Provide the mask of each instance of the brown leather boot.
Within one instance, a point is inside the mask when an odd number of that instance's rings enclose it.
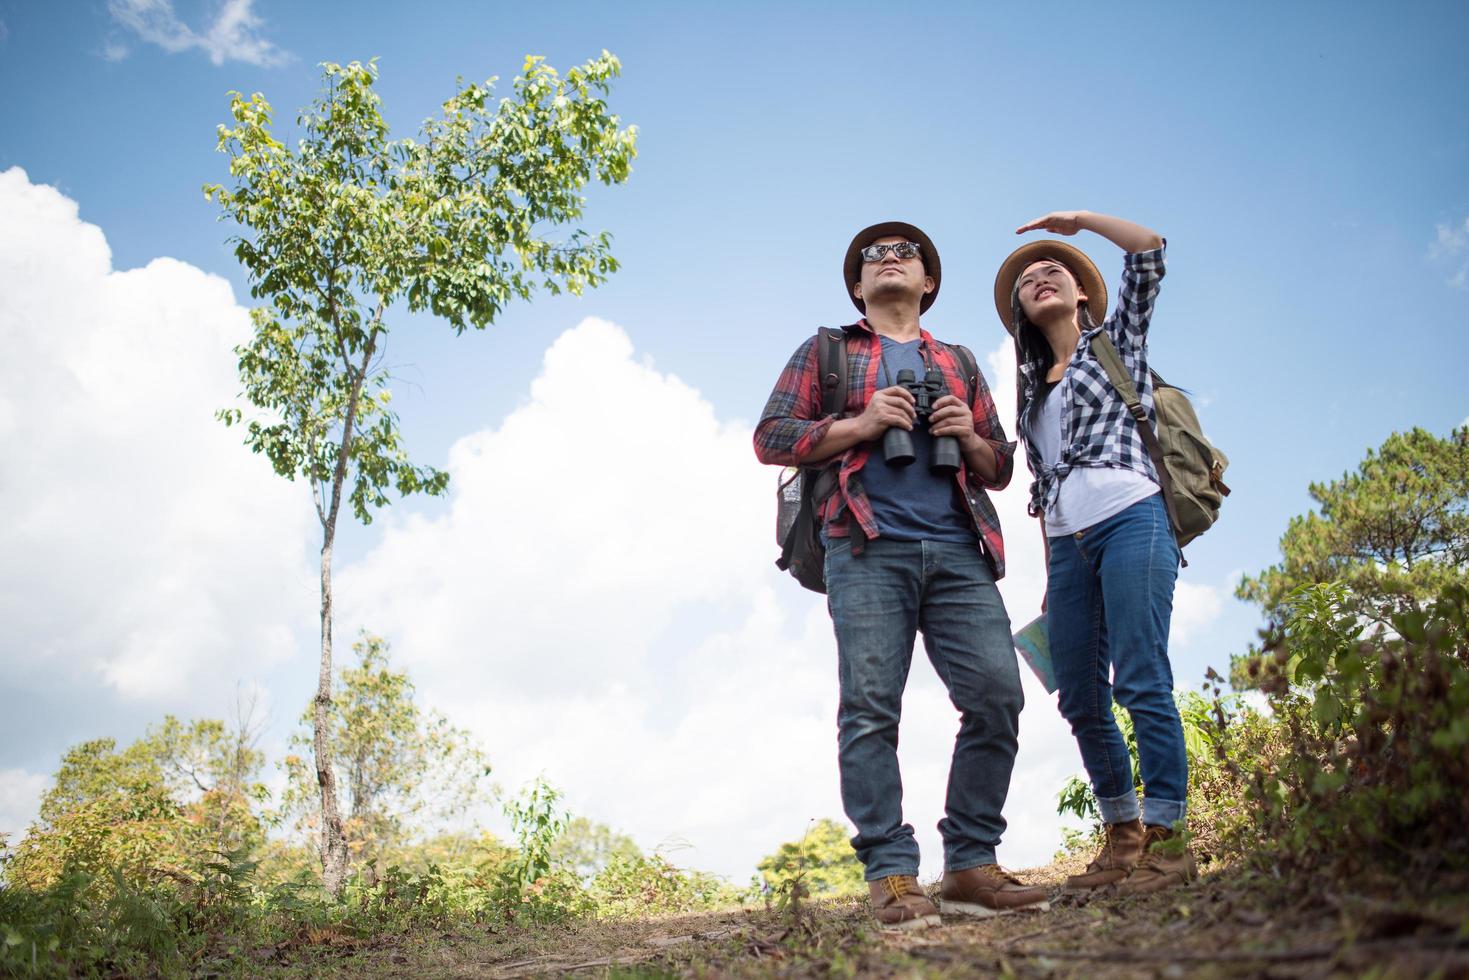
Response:
[[[945,872],[940,889],[940,908],[943,913],[988,917],[1019,910],[1045,911],[1049,909],[1048,890],[1043,886],[1026,885],[996,864],[989,864],[954,872]]]
[[[1085,873],[1068,876],[1064,888],[1068,891],[1087,891],[1113,884],[1126,878],[1143,856],[1145,831],[1140,818],[1128,822],[1103,825],[1104,840],[1098,854],[1088,865]]]
[[[1185,844],[1172,829],[1160,826],[1148,826],[1146,830],[1143,855],[1134,869],[1116,887],[1116,894],[1124,896],[1144,894],[1178,886],[1193,880],[1197,875],[1195,861]]]
[[[913,876],[894,875],[869,882],[869,890],[873,917],[881,927],[888,929],[913,930],[941,924],[940,914]]]

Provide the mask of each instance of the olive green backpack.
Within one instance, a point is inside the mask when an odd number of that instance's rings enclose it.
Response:
[[[1150,424],[1134,383],[1106,332],[1100,330],[1091,341],[1091,350],[1133,416],[1157,472],[1167,513],[1180,548],[1205,531],[1217,520],[1223,498],[1231,493],[1221,479],[1229,460],[1204,435],[1192,405],[1183,391],[1166,383],[1157,373],[1151,371],[1157,427]]]

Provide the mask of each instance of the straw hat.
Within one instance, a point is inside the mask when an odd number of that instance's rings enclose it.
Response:
[[[941,266],[938,252],[932,241],[924,232],[913,225],[904,222],[888,221],[869,226],[856,234],[847,248],[844,260],[844,284],[847,294],[859,311],[866,315],[865,302],[852,295],[852,287],[860,281],[862,263],[861,251],[880,237],[901,236],[920,245],[920,257],[924,263],[926,275],[933,279],[935,288],[920,299],[919,313],[926,312],[934,301],[938,293],[941,280]]]
[[[1008,331],[1014,331],[1012,297],[1016,281],[1026,267],[1035,262],[1047,258],[1057,260],[1067,267],[1077,279],[1082,291],[1087,297],[1087,305],[1093,319],[1098,325],[1105,321],[1107,306],[1107,292],[1105,283],[1093,262],[1080,250],[1066,243],[1055,240],[1040,240],[1027,243],[1014,251],[1004,260],[997,274],[994,287],[995,303],[1000,319]]]

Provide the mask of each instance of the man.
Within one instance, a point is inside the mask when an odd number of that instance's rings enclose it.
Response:
[[[917,631],[960,716],[942,822],[945,873],[939,895],[945,912],[981,915],[1046,905],[1044,888],[1024,885],[996,865],[995,849],[1006,824],[1001,814],[1013,768],[1022,695],[1008,617],[995,583],[1004,573],[1003,540],[988,490],[1004,488],[1011,477],[1015,444],[1006,440],[983,376],[975,377],[973,398],[959,358],[919,325],[942,282],[939,255],[929,237],[911,224],[885,221],[856,234],[844,255],[844,287],[864,318],[846,328],[849,395],[842,417],[823,416],[815,336],[797,348],[772,392],[755,433],[756,456],[764,463],[801,466],[840,458],[838,488],[820,507],[827,545],[826,582],[838,649],[840,704],[838,718],[839,764],[844,809],[858,832],[851,842],[864,865],[875,919],[886,928],[921,928],[939,922],[938,912],[918,884],[919,853],[912,826],[903,822],[901,780],[896,753],[902,697]],[[904,368],[921,380],[930,367],[942,372],[945,393],[932,399],[928,420],[918,419],[916,395],[896,381]],[[912,438],[914,462],[905,466],[886,463],[881,440],[890,429],[901,429]],[[936,438],[955,438],[962,456],[955,473],[930,470]]]

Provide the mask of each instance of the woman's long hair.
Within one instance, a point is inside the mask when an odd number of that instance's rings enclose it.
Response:
[[[1026,316],[1020,303],[1018,285],[1012,287],[1011,297],[1013,333],[1016,348],[1017,368],[1017,424],[1019,420],[1018,414],[1024,407],[1024,382],[1019,370],[1022,365],[1032,366],[1032,376],[1041,383],[1055,364],[1055,355],[1048,341],[1039,329]],[[1078,327],[1083,334],[1094,329],[1097,325],[1089,310],[1089,304],[1084,301],[1078,305]],[[1061,265],[1079,286],[1080,281],[1065,263],[1056,262]]]

